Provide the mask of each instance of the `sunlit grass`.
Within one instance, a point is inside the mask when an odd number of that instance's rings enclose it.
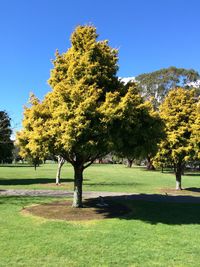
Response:
[[[196,204],[184,204],[148,203],[141,201],[130,201],[125,203],[132,208],[132,212],[124,218],[116,218],[97,221],[93,224],[89,223],[72,223],[52,220],[47,220],[32,216],[25,216],[20,212],[23,207],[28,205],[50,201],[50,198],[12,197],[0,197],[0,262],[0,266],[100,266],[140,266],[144,267],[149,266],[197,266],[200,261],[200,256],[199,252],[200,248],[200,206]]]
[[[132,211],[122,218],[116,218],[89,222],[73,222],[50,220],[28,215],[23,213],[23,207],[56,200],[54,198],[40,197],[9,197],[1,196],[0,201],[0,266],[40,266],[44,267],[65,266],[138,266],[146,267],[155,266],[186,266],[198,266],[200,259],[200,204],[158,203],[129,200],[123,200],[123,204],[129,206]],[[84,191],[101,191],[151,193],[159,193],[161,188],[173,188],[175,183],[174,174],[147,171],[143,168],[135,168],[129,169],[122,165],[100,165],[96,164],[87,169],[84,174]],[[36,171],[31,167],[0,167],[0,189],[12,188],[43,189],[60,189],[73,190],[73,170],[68,164],[64,168],[62,174],[64,185],[59,187],[54,186],[54,179],[56,171],[56,164],[47,164],[40,167]],[[193,174],[183,176],[183,187],[191,187],[200,188],[199,174]]]
[[[123,165],[104,164],[104,165],[95,164],[85,170],[84,175],[84,191],[101,191],[147,193],[158,193],[163,188],[175,188],[175,178],[173,173],[162,173],[159,171],[148,171],[144,168],[140,168],[136,167],[132,168],[127,168]],[[68,164],[64,165],[62,172],[62,186],[55,186],[55,179],[57,164],[46,164],[41,166],[35,171],[33,167],[27,167],[26,165],[23,167],[0,167],[0,189],[12,188],[37,189],[58,189],[73,190],[73,168]],[[187,174],[183,176],[183,188],[194,187],[200,188],[200,173]]]

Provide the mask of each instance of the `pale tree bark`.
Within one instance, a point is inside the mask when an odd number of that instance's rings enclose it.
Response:
[[[155,170],[155,168],[152,162],[152,158],[149,154],[147,157],[147,169],[150,170]]]
[[[181,163],[178,163],[175,168],[176,183],[176,190],[182,190],[182,176],[183,168]]]
[[[58,166],[56,176],[56,185],[60,185],[60,179],[61,173],[61,169],[65,162],[65,160],[62,156],[58,155],[57,157],[58,161]]]

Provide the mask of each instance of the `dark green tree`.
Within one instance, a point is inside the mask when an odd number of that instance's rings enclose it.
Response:
[[[0,111],[0,162],[3,163],[10,163],[12,162],[12,158],[13,142],[11,139],[12,130],[11,129],[11,124],[10,122],[11,120],[7,112],[3,111]]]
[[[158,148],[157,144],[159,143],[164,136],[164,124],[159,116],[158,112],[154,110],[152,105],[149,101],[145,101],[143,97],[139,94],[138,87],[134,82],[130,82],[123,86],[122,92],[126,95],[126,102],[121,104],[119,98],[119,107],[115,110],[116,114],[121,114],[121,116],[117,115],[115,118],[113,115],[112,128],[113,132],[111,134],[115,140],[114,145],[114,150],[116,154],[122,157],[126,157],[128,161],[128,167],[131,167],[134,159],[148,158],[152,158],[156,153]],[[129,91],[129,95],[125,93]]]

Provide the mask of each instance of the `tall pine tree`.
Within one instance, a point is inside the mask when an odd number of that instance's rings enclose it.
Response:
[[[0,162],[3,163],[10,163],[12,162],[12,158],[13,142],[11,139],[12,130],[11,129],[11,124],[10,122],[11,120],[7,112],[3,111],[0,111]]]

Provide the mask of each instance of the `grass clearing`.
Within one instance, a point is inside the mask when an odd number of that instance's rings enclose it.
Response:
[[[200,204],[164,203],[148,202],[136,200],[120,200],[122,205],[126,205],[133,211],[122,217],[116,215],[113,219],[99,220],[91,222],[71,222],[58,220],[50,220],[28,215],[24,215],[22,211],[24,207],[66,199],[43,197],[12,197],[0,196],[0,266],[16,266],[33,267],[40,266],[44,267],[65,266],[75,267],[84,266],[130,266],[141,267],[164,266],[198,267],[200,260]],[[84,190],[101,191],[151,193],[159,193],[160,188],[173,188],[175,184],[174,174],[147,171],[139,168],[128,169],[121,165],[94,165],[87,169],[85,173]],[[56,164],[47,164],[40,167],[36,172],[30,167],[0,167],[0,189],[13,188],[44,189],[72,189],[73,169],[67,164],[63,170],[64,186],[57,187],[53,185],[56,168]],[[183,175],[183,187],[197,188],[197,193],[200,186],[198,174]]]
[[[146,267],[155,266],[197,266],[200,261],[200,205],[196,204],[149,203],[142,201],[129,201],[125,204],[131,206],[134,211],[125,218],[116,218],[97,221],[93,224],[83,223],[71,223],[65,221],[45,220],[38,217],[30,216],[23,216],[20,212],[23,207],[32,204],[46,203],[52,201],[52,198],[20,197],[0,197],[0,223],[1,227],[0,236],[0,266],[100,266],[142,266]]]
[[[76,208],[76,209],[72,207],[72,202],[68,200],[69,201],[54,201],[50,203],[46,203],[44,204],[25,207],[22,212],[48,219],[53,219],[71,221],[78,221],[76,222],[85,221],[89,221],[100,220],[108,218],[122,217],[127,215],[131,210],[127,205],[123,205],[118,201],[111,201],[115,198],[106,198],[106,205],[99,205],[99,199],[97,198],[90,199],[84,200],[83,208]]]

